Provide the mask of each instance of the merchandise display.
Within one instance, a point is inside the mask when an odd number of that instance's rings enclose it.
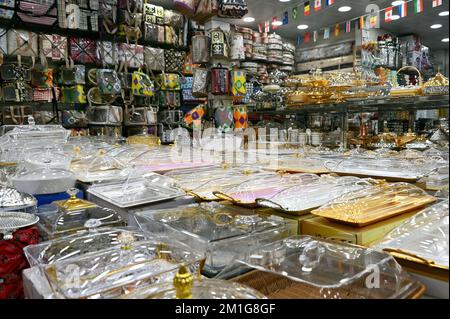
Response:
[[[377,0],[357,5],[353,1],[221,0],[0,0],[0,299],[222,299],[224,303],[236,299],[392,299],[448,298],[448,260],[449,136],[448,1],[396,1],[392,4]]]
[[[244,269],[252,271],[233,279],[234,282],[247,285],[259,291],[273,299],[281,298],[308,299],[322,298],[337,299],[406,298],[420,298],[425,290],[424,286],[411,278],[408,274],[400,269],[394,259],[385,253],[346,244],[316,239],[306,236],[289,238],[259,247],[239,257],[218,278],[237,268],[244,272]],[[368,274],[368,266],[379,266],[382,285],[381,289],[369,289],[365,284]]]
[[[140,226],[148,232],[162,235],[179,240],[198,250],[206,253],[206,260],[204,274],[209,277],[213,277],[221,270],[227,266],[234,256],[247,250],[253,246],[272,241],[288,236],[289,232],[285,222],[279,218],[269,218],[247,212],[228,206],[224,206],[219,203],[204,203],[199,205],[180,207],[176,209],[138,213],[136,218]]]

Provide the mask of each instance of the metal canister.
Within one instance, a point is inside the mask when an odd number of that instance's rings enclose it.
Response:
[[[211,56],[217,58],[228,58],[229,56],[229,48],[227,35],[225,33],[221,28],[216,28],[210,32],[211,36]]]
[[[195,34],[192,38],[192,59],[194,64],[205,64],[209,62],[210,58],[210,41],[209,37],[204,34],[204,33],[200,31],[195,33]]]

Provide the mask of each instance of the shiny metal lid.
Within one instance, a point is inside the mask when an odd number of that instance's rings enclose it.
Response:
[[[25,208],[35,206],[37,205],[37,201],[35,197],[29,194],[21,192],[13,188],[5,187],[0,187],[0,210],[10,210],[15,209],[19,210]]]

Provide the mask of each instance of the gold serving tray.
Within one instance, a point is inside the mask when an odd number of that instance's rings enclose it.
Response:
[[[445,282],[449,282],[449,268],[438,264],[434,263],[434,261],[425,259],[405,251],[400,250],[384,249],[383,251],[387,252],[394,257],[401,266],[411,272]]]
[[[372,196],[362,197],[350,202],[342,202],[322,207],[311,212],[314,215],[326,218],[338,222],[358,227],[362,227],[405,213],[413,211],[432,203],[436,201],[436,198],[411,185],[387,185],[376,186],[381,190]],[[396,187],[396,190],[392,191],[392,187]]]

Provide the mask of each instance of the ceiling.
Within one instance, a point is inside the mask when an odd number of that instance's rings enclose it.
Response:
[[[366,13],[366,7],[370,4],[375,4],[379,6],[380,10],[391,6],[392,1],[380,0],[336,0],[333,6],[325,7],[325,0],[322,0],[322,9],[316,13],[313,8],[313,0],[311,2],[311,13],[308,17],[303,15],[303,0],[292,0],[289,2],[281,2],[278,0],[247,0],[249,11],[248,15],[256,19],[255,23],[246,24],[241,20],[234,21],[236,24],[247,25],[257,30],[259,23],[269,20],[276,16],[280,19],[285,11],[292,12],[292,8],[299,4],[299,19],[293,22],[290,14],[288,25],[280,27],[277,31],[279,34],[290,39],[295,40],[298,33],[306,33],[297,29],[297,25],[306,23],[309,27],[307,31],[312,31],[334,26],[338,21],[343,23],[348,20],[356,18]],[[381,28],[388,32],[400,35],[418,34],[422,39],[423,44],[435,50],[442,49],[448,49],[448,43],[441,42],[442,38],[447,38],[449,34],[449,16],[441,17],[437,13],[449,10],[449,0],[444,0],[442,6],[432,9],[431,0],[424,0],[424,11],[417,15],[414,10],[414,0],[408,3],[408,12],[407,17],[384,24],[384,12],[380,15],[381,24]],[[337,10],[342,6],[351,6],[352,10],[343,14]],[[438,23],[444,26],[439,29],[431,29],[430,26]],[[398,11],[394,8],[394,15]],[[354,28],[354,21],[351,27]],[[345,27],[342,24],[341,30]]]
[[[243,26],[248,26],[258,31],[258,24],[268,20],[272,21],[273,17],[281,18],[285,11],[292,12],[292,8],[299,5],[299,20],[293,21],[290,14],[288,25],[279,27],[276,32],[285,37],[294,41],[296,40],[298,34],[306,33],[297,29],[297,25],[306,23],[309,27],[307,31],[321,30],[326,27],[331,27],[339,22],[343,23],[348,20],[356,18],[366,13],[366,7],[370,4],[376,4],[381,9],[388,8],[393,0],[336,0],[333,6],[325,7],[325,0],[322,0],[322,10],[315,12],[313,6],[314,0],[310,0],[311,6],[311,12],[310,16],[303,16],[303,6],[304,0],[291,0],[288,2],[281,2],[278,0],[246,0],[249,8],[248,16],[254,17],[256,21],[252,23],[246,23],[241,20],[227,20],[231,23]],[[384,23],[384,12],[380,15],[381,24],[381,28],[389,32],[399,36],[403,35],[416,34],[422,38],[422,43],[433,50],[448,49],[449,43],[443,43],[441,40],[449,37],[449,16],[441,17],[437,13],[449,10],[449,0],[443,0],[443,4],[439,7],[432,9],[431,0],[423,0],[424,6],[424,11],[417,15],[414,10],[414,1],[409,0],[407,17],[394,21],[388,23]],[[162,5],[168,8],[172,6],[172,0],[150,0],[149,2]],[[340,6],[348,6],[353,7],[351,11],[344,13],[337,11]],[[444,26],[439,29],[431,29],[430,26],[438,23]],[[398,13],[394,8],[394,14]],[[343,30],[344,26],[343,24],[340,29]]]

